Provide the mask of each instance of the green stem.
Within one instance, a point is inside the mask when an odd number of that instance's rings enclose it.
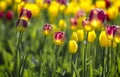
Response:
[[[20,66],[20,51],[19,50],[22,39],[22,32],[20,32],[19,35],[18,39],[17,48],[15,54],[16,52],[15,57],[14,70],[13,69],[14,74],[12,75],[15,77],[20,77],[20,70],[19,72]]]

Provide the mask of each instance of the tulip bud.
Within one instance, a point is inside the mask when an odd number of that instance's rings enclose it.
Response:
[[[32,14],[30,10],[26,9],[22,9],[20,14],[19,18],[27,21],[31,18]]]
[[[80,30],[77,30],[78,41],[82,42],[84,39],[84,30],[82,29],[78,29]]]
[[[99,38],[99,42],[101,46],[106,47],[110,46],[109,45],[110,40],[107,38],[105,30],[104,32],[103,30],[100,34]]]
[[[56,45],[62,45],[64,41],[65,37],[65,33],[63,32],[55,32],[53,40]]]
[[[76,40],[74,41],[78,42],[78,36],[76,32],[73,32],[71,36],[71,40]]]
[[[18,31],[24,31],[27,27],[28,24],[26,20],[20,19],[18,19],[17,23],[17,27]]]
[[[52,26],[49,24],[45,24],[43,28],[44,34],[44,35],[48,35],[52,30]]]
[[[93,43],[96,37],[96,34],[94,30],[92,32],[91,30],[88,34],[88,42]]]
[[[61,30],[65,30],[66,28],[66,24],[65,20],[61,19],[60,21],[59,19],[59,27]]]
[[[77,42],[74,40],[70,40],[68,45],[69,51],[71,54],[75,54],[77,52],[78,48]]]

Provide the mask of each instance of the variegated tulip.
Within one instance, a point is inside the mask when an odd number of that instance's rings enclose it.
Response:
[[[65,33],[63,32],[55,32],[53,39],[53,42],[57,45],[62,45],[65,39]]]
[[[47,35],[52,31],[52,26],[49,24],[44,24],[43,29],[44,35],[48,36]]]

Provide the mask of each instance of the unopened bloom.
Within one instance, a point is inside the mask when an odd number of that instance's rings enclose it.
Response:
[[[44,35],[48,35],[52,30],[52,26],[49,24],[45,24],[43,27]]]
[[[75,54],[76,53],[78,49],[78,45],[76,41],[74,40],[70,40],[68,45],[69,51],[71,54]]]
[[[92,32],[91,30],[88,34],[88,42],[93,43],[96,38],[96,34],[94,30]]]
[[[31,18],[32,14],[30,10],[26,9],[22,9],[20,14],[19,17],[19,18],[27,21]]]
[[[80,30],[77,30],[78,41],[81,42],[84,40],[84,30],[82,29],[78,29]]]
[[[73,32],[71,36],[71,40],[76,40],[74,41],[78,42],[78,36],[76,32]]]
[[[18,19],[17,23],[17,27],[18,31],[23,31],[27,28],[28,22],[27,21],[22,19]]]
[[[59,27],[61,30],[65,30],[66,29],[66,25],[67,25],[65,21],[66,20],[60,19],[59,22]]]
[[[53,40],[56,45],[62,45],[64,41],[65,37],[65,33],[63,32],[55,32],[53,39]]]

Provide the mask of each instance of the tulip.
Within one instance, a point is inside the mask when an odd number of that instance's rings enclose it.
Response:
[[[102,29],[104,21],[105,21],[105,14],[103,10],[99,9],[94,9],[92,10],[91,10],[89,18],[91,26],[98,29]]]
[[[4,16],[4,12],[2,11],[0,11],[0,18],[1,20]]]
[[[17,23],[17,27],[18,31],[23,31],[27,28],[28,22],[27,21],[22,19],[18,19]]]
[[[83,28],[87,31],[92,31],[94,29],[90,24],[90,23],[89,19],[84,19],[82,22],[82,24]]]
[[[113,26],[111,26],[107,25],[105,29],[107,34],[107,37],[111,40],[113,40],[116,30],[117,29],[116,26],[111,25]]]
[[[31,11],[33,17],[35,17],[39,16],[40,12],[40,9],[38,5],[34,3],[27,3],[24,5],[24,9],[25,8],[30,11]]]
[[[76,53],[78,49],[78,45],[76,41],[74,40],[70,40],[68,45],[69,51],[71,54],[75,54]]]
[[[84,40],[84,30],[82,29],[78,29],[80,30],[77,30],[78,41],[81,42]]]
[[[74,41],[78,42],[78,36],[76,32],[73,32],[71,36],[71,40],[76,40]]]
[[[110,42],[110,40],[108,39],[105,31],[102,31],[100,34],[99,38],[99,42],[101,46],[106,47],[108,47]]]
[[[58,3],[66,5],[67,4],[67,0],[57,0]]]
[[[66,20],[60,19],[59,22],[59,27],[61,30],[65,30],[66,29],[66,25],[67,25],[65,21]]]
[[[53,40],[56,45],[62,45],[64,41],[65,37],[65,33],[63,32],[55,32]]]
[[[5,0],[1,0],[3,1],[0,1],[0,9],[1,11],[5,11],[7,8],[7,2]]]
[[[44,35],[48,35],[52,30],[52,26],[49,24],[45,24],[43,28],[44,34]]]
[[[104,0],[97,0],[95,6],[98,8],[105,9],[106,8],[106,4]]]
[[[71,25],[71,29],[74,30],[77,28],[77,19],[76,18],[72,18],[70,19]]]
[[[116,43],[120,43],[120,28],[119,26],[116,30],[114,37],[114,39]]]
[[[88,42],[93,43],[96,37],[96,34],[94,30],[92,32],[91,30],[88,34]]]
[[[6,19],[10,21],[11,20],[12,20],[14,15],[13,12],[14,11],[7,11],[6,15]]]
[[[19,18],[27,21],[31,18],[32,14],[30,10],[26,9],[22,9],[22,11],[20,13]]]
[[[109,20],[113,20],[116,19],[119,13],[117,12],[119,12],[118,9],[119,8],[114,7],[110,7],[107,11],[107,15]]]

